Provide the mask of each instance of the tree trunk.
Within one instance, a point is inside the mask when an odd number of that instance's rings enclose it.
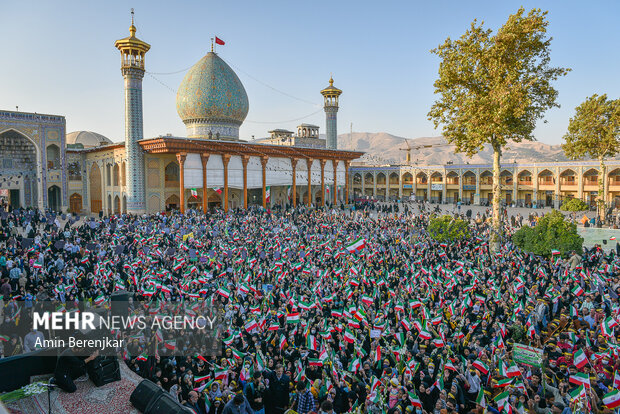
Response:
[[[606,171],[606,166],[604,162],[604,158],[600,156],[599,160],[600,164],[600,170],[598,178],[598,184],[599,184],[597,201],[598,213],[601,223],[605,218],[605,194],[604,187],[605,189]]]
[[[501,224],[501,196],[500,173],[500,168],[501,146],[493,143],[493,177],[492,220],[492,226],[489,245],[491,253],[499,252],[500,246]]]

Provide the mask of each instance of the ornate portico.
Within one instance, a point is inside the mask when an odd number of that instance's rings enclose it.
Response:
[[[272,199],[276,194],[290,194],[290,204],[297,205],[297,196],[301,191],[305,191],[305,202],[308,206],[325,203],[325,185],[332,185],[335,190],[332,195],[334,204],[348,201],[348,174],[350,162],[364,154],[360,152],[254,144],[237,141],[224,141],[192,139],[168,137],[141,140],[140,144],[146,155],[174,155],[179,167],[178,188],[179,208],[183,213],[187,207],[186,190],[202,188],[202,207],[206,212],[209,187],[221,190],[222,197],[221,205],[226,212],[230,207],[229,202],[231,192],[239,194],[245,208],[250,204],[248,191],[261,189],[262,197],[260,205],[266,208],[275,203],[267,200],[267,187],[271,188]],[[332,164],[332,177],[328,177],[324,172],[324,166]],[[336,191],[339,183],[345,184],[343,193]],[[192,169],[188,169],[189,159],[195,159]]]

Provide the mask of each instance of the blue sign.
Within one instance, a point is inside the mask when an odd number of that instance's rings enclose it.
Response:
[[[412,189],[412,184],[403,184],[403,189]]]
[[[471,185],[473,184],[465,184],[467,185],[463,185],[463,190],[470,190],[474,191],[476,190],[476,186],[475,184]]]

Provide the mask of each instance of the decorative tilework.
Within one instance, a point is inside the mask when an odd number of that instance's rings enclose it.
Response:
[[[337,117],[338,107],[332,106],[325,106],[324,108],[326,115],[326,147],[329,149],[337,149]]]
[[[238,139],[238,128],[245,119],[249,110],[249,101],[243,85],[233,70],[217,54],[210,52],[200,60],[188,71],[180,85],[177,94],[177,112],[187,127],[189,136],[197,137],[197,133],[201,134],[211,132],[211,138],[216,140],[216,135],[219,131],[221,139]],[[208,134],[199,136],[203,138],[209,138]]]
[[[47,184],[48,178],[45,146],[46,148],[47,134],[51,133],[57,142],[60,137],[60,149],[62,176],[61,195],[61,207],[66,208],[67,191],[64,158],[65,160],[65,138],[66,122],[63,116],[41,114],[22,112],[4,111],[0,111],[0,133],[12,129],[24,135],[33,142],[36,148],[37,158],[37,166],[31,181],[31,204],[36,206],[42,209],[47,207]],[[24,202],[27,190],[24,181],[20,187]]]
[[[142,87],[142,81],[145,71],[133,68],[129,69],[126,68],[122,70],[125,80],[125,131],[126,173],[127,213],[139,214],[144,213],[146,209],[144,179],[144,154],[142,149],[138,143],[143,137]]]

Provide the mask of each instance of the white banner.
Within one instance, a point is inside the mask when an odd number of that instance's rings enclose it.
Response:
[[[184,188],[202,188],[202,162],[199,154],[188,154],[184,163]]]

